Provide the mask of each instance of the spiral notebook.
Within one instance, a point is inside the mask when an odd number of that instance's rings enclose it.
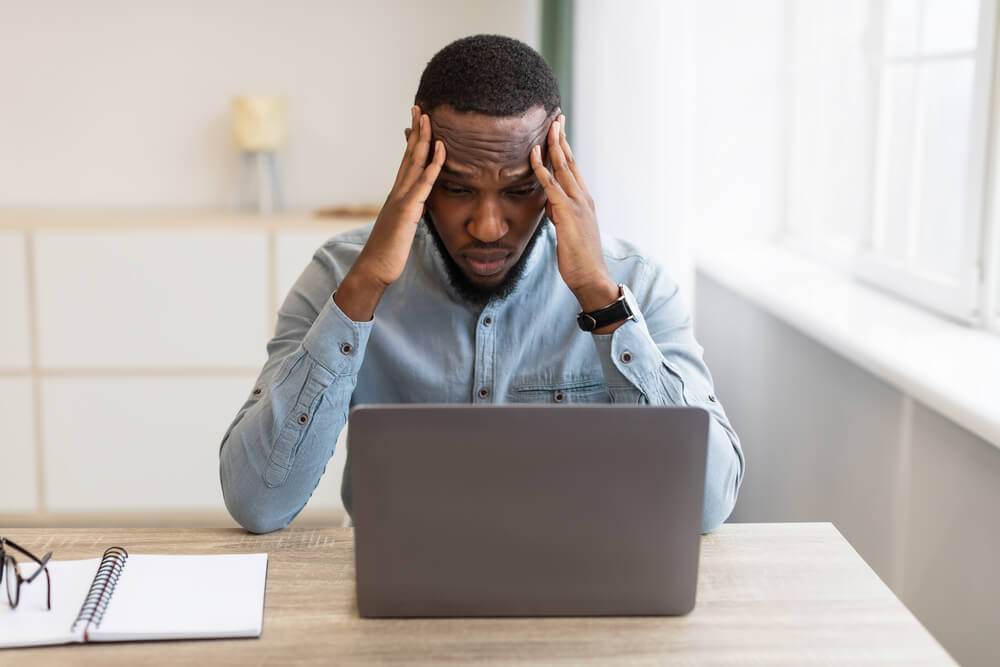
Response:
[[[256,637],[261,635],[267,563],[267,553],[220,555],[162,555],[128,554],[124,548],[112,547],[100,559],[49,561],[48,567],[51,578],[51,610],[46,610],[44,575],[30,584],[22,585],[19,607],[11,610],[4,596],[0,605],[0,648],[73,643],[181,639]],[[19,561],[23,577],[34,571],[33,564]]]

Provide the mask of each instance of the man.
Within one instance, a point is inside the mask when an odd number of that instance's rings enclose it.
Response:
[[[250,396],[225,435],[220,452],[221,481],[226,504],[232,516],[251,532],[267,532],[286,526],[305,505],[323,473],[351,405],[365,403],[612,402],[702,406],[711,414],[702,529],[710,532],[730,515],[744,473],[740,443],[716,397],[676,283],[632,245],[600,236],[594,206],[568,144],[557,83],[547,63],[527,45],[505,37],[480,35],[456,41],[435,55],[421,76],[401,167],[375,224],[333,238],[319,249],[283,303],[267,361]],[[345,507],[350,511],[351,480],[345,470],[343,489]],[[632,317],[623,312],[621,300],[631,307]]]

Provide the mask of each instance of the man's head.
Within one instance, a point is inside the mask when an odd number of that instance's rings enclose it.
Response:
[[[414,101],[430,117],[434,139],[443,141],[448,156],[426,205],[434,238],[448,266],[452,282],[466,299],[477,304],[511,293],[520,275],[527,255],[539,233],[546,197],[529,164],[529,152],[534,145],[544,145],[549,126],[559,112],[560,99],[558,86],[550,67],[538,53],[521,42],[503,36],[479,35],[455,41],[437,53],[425,67]]]

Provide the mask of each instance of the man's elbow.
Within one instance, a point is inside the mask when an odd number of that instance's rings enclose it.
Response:
[[[290,521],[291,517],[276,515],[273,511],[269,511],[260,493],[263,489],[247,489],[247,479],[233,480],[233,472],[227,464],[226,458],[222,457],[220,461],[220,479],[224,504],[231,517],[249,532],[259,534],[268,533],[286,527]]]
[[[739,466],[734,466],[725,478],[705,488],[701,529],[702,534],[712,532],[728,519],[734,509],[738,496],[740,476]],[[706,480],[707,485],[713,480]]]
[[[715,505],[710,507],[707,501],[702,516],[701,529],[701,533],[705,534],[715,531],[730,516],[732,509],[732,505]],[[735,497],[732,503],[735,504]]]
[[[240,498],[238,493],[227,492],[225,483],[223,485],[223,495],[226,507],[233,519],[249,532],[257,534],[269,533],[287,526],[289,522],[288,518],[275,516],[249,498]]]

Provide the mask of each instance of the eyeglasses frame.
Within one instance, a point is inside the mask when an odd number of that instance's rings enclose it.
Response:
[[[47,566],[52,554],[51,550],[40,559],[27,550],[6,538],[0,537],[0,583],[7,592],[8,601],[12,609],[16,609],[20,600],[21,585],[33,582],[43,570],[46,576],[47,604],[47,609],[51,611],[51,578]],[[11,555],[7,553],[6,546],[8,546],[39,564],[39,568],[28,578],[24,578],[21,574],[17,560]],[[12,564],[17,583],[13,600],[10,595],[10,584],[3,584],[3,577],[8,570],[7,566],[8,561]]]

